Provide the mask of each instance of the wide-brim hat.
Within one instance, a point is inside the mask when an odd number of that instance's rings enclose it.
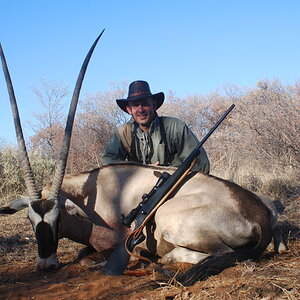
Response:
[[[164,94],[165,93],[161,92],[154,94],[151,93],[149,85],[146,81],[139,80],[133,82],[129,85],[128,96],[126,99],[117,99],[116,101],[118,105],[121,109],[127,113],[126,106],[128,105],[128,101],[140,100],[146,98],[151,98],[156,100],[157,105],[156,109],[157,109],[163,104],[164,100]]]

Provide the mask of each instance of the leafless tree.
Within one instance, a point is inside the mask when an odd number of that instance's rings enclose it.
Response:
[[[283,86],[278,80],[270,81],[265,80],[257,83],[257,86],[242,97],[239,104],[240,108],[239,111],[240,115],[239,122],[244,128],[248,143],[256,144],[258,155],[265,157],[261,162],[264,166],[266,161],[277,161],[276,166],[280,169],[288,167],[293,168],[300,165],[300,147],[299,143],[300,137],[300,125],[299,120],[300,104],[300,97],[297,88]]]
[[[255,190],[259,187],[262,178],[270,177],[276,174],[277,178],[300,176],[296,174],[300,164],[299,145],[300,122],[299,121],[300,86],[299,82],[292,86],[284,86],[277,80],[270,81],[262,80],[253,88],[240,88],[234,85],[228,86],[221,90],[205,95],[196,95],[183,98],[176,98],[173,92],[168,95],[166,102],[159,111],[160,114],[171,115],[181,118],[188,124],[200,139],[210,129],[220,116],[231,104],[235,103],[236,107],[206,143],[205,147],[211,160],[212,173],[235,181],[240,184],[248,180],[249,187]]]
[[[69,94],[69,90],[67,86],[59,82],[49,81],[45,79],[41,79],[39,88],[33,88],[33,91],[42,110],[34,113],[35,121],[29,124],[36,134],[34,136],[31,140],[32,146],[34,148],[40,147],[44,152],[46,154],[52,158],[55,158],[57,154],[57,150],[60,146],[59,142],[63,131],[65,120],[65,112],[64,110],[66,98]]]

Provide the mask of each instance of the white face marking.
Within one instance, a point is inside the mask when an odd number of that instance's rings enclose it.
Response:
[[[65,208],[67,212],[69,215],[73,215],[84,218],[85,219],[90,220],[90,219],[82,209],[72,201],[70,199],[66,199],[65,204]]]
[[[59,264],[57,257],[58,256],[54,253],[47,258],[42,258],[38,257],[38,270],[39,270],[56,269],[58,268]]]
[[[53,231],[54,236],[56,233],[56,223],[58,220],[59,213],[59,209],[58,205],[55,205],[51,210],[44,215],[44,222],[49,224]]]
[[[29,202],[28,212],[28,216],[30,220],[33,227],[35,233],[35,230],[38,223],[42,221],[42,219],[40,215],[34,211]]]
[[[50,225],[51,228],[54,229],[56,228],[56,223],[58,219],[59,213],[59,206],[57,202],[52,209],[50,211],[46,212],[44,216],[42,216],[37,212],[33,209],[31,204],[29,201],[28,212],[28,216],[31,222],[34,229],[35,230],[37,225],[42,221]],[[55,229],[54,232],[55,234]]]

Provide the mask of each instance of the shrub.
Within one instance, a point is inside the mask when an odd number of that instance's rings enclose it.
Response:
[[[18,195],[26,193],[26,189],[22,171],[21,163],[19,157],[17,149],[11,146],[7,146],[0,150],[0,175],[1,179],[0,186],[0,198],[12,198]],[[30,161],[38,189],[42,186],[44,180],[49,178],[53,170],[54,166],[54,162],[41,154],[38,150],[30,153],[29,156]]]

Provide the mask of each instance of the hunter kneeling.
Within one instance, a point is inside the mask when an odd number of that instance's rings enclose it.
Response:
[[[197,138],[184,122],[174,117],[158,116],[156,110],[164,103],[164,93],[162,92],[156,94],[152,94],[147,81],[135,81],[130,84],[127,99],[119,99],[115,101],[122,110],[131,115],[132,118],[126,123],[117,128],[105,151],[102,161],[103,165],[125,161],[129,161],[138,162],[143,164],[156,165],[179,167],[185,159],[195,148],[199,142]],[[210,164],[206,152],[202,146],[196,163],[192,170],[208,174],[210,170]]]

